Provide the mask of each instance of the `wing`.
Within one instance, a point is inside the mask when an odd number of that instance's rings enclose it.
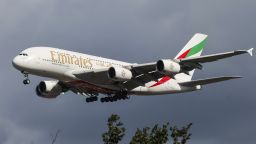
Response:
[[[87,96],[96,96],[100,93],[105,94],[112,94],[116,93],[116,90],[111,89],[98,85],[81,80],[77,80],[73,81],[70,81],[66,82],[62,81],[58,83],[64,88],[64,89],[72,91],[73,93],[82,95]]]
[[[202,68],[201,63],[211,62],[230,57],[237,55],[243,54],[247,53],[252,56],[253,54],[252,55],[253,48],[252,48],[248,50],[239,50],[228,52],[215,54],[202,56],[194,57],[190,58],[186,58],[178,60],[178,62],[185,71],[183,71],[186,75],[187,73],[186,71],[189,71],[196,68],[200,69]],[[130,68],[132,70],[136,77],[133,79],[124,83],[125,87],[133,88],[134,87],[142,85],[148,82],[153,80],[156,81],[160,78],[165,76],[167,76],[157,71],[156,70],[156,63],[147,63],[145,64],[141,64],[135,65]],[[217,78],[206,80],[198,81],[197,83],[203,82],[202,83],[202,84],[209,83],[226,80],[236,78],[238,77],[220,77],[222,78]]]
[[[139,86],[145,86],[145,84],[151,81],[158,81],[158,79],[164,76],[164,75],[156,71],[156,63],[147,63],[143,64],[136,64],[124,67],[124,68],[128,69],[132,72],[133,76],[134,77],[130,80],[122,82],[117,82],[109,79],[108,74],[108,68],[101,69],[97,70],[85,71],[72,71],[71,74],[75,76],[78,79],[89,83],[98,86],[104,87],[110,89],[116,90],[120,90],[120,88],[130,90],[135,88]]]
[[[253,53],[252,55],[253,48],[252,48],[248,50],[239,50],[228,52],[215,54],[202,56],[195,57],[189,58],[180,59],[180,63],[204,63],[208,62],[217,61],[217,60],[226,58],[242,54],[247,53],[251,55],[252,57]]]
[[[139,86],[145,86],[145,84],[151,81],[158,81],[158,79],[163,77],[166,76],[166,75],[156,70],[156,64],[154,61],[153,63],[137,64],[130,65],[123,67],[131,71],[133,76],[131,80],[121,82],[117,82],[109,79],[108,74],[108,68],[101,69],[97,70],[85,71],[72,71],[71,73],[78,79],[93,85],[113,90],[117,90],[124,89],[130,90],[135,88]],[[226,58],[241,54],[248,53],[252,56],[252,52],[253,48],[252,48],[248,50],[238,50],[230,52],[216,54],[210,55],[201,56],[190,58],[186,58],[178,60],[178,62],[184,69],[188,68],[188,70],[193,70],[191,69],[199,68],[200,70],[201,66],[200,63],[203,63],[215,61]],[[219,77],[221,78],[217,78],[202,80],[193,81],[185,83],[181,83],[181,85],[200,85],[231,79],[236,78],[238,77]],[[184,70],[185,74],[187,73]]]
[[[102,68],[104,69],[90,70],[86,70],[72,71],[72,75],[73,75],[77,78],[84,81],[100,85],[102,84],[109,85],[107,84],[112,84],[112,81],[108,78],[107,71],[108,73],[108,68]]]
[[[223,77],[218,77],[205,79],[195,80],[190,81],[186,82],[178,83],[182,86],[186,86],[190,87],[200,85],[204,85],[208,84],[215,83],[228,80],[234,79],[241,78],[240,76],[227,76]]]

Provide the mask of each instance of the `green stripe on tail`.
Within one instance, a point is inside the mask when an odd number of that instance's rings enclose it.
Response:
[[[207,38],[205,38],[202,42],[198,44],[191,48],[188,54],[187,54],[186,58],[196,54],[202,51],[205,46],[205,45]]]

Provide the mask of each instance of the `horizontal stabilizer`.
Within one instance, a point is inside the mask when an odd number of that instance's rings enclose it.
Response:
[[[200,85],[204,85],[208,84],[215,83],[228,80],[234,79],[241,78],[240,76],[226,76],[222,77],[217,77],[205,79],[195,80],[190,81],[186,82],[178,83],[183,86],[188,86],[190,87]]]

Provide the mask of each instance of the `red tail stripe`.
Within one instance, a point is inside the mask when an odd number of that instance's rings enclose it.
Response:
[[[189,49],[186,51],[177,58],[178,59],[186,58],[186,57],[190,51],[192,49]]]

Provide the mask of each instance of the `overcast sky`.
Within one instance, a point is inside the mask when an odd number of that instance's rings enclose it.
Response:
[[[45,144],[50,143],[52,135],[59,129],[62,129],[56,144],[97,144],[102,142],[101,135],[107,128],[106,123],[107,119],[112,113],[119,114],[127,129],[127,135],[122,143],[128,143],[137,127],[151,126],[157,123],[162,124],[169,121],[174,125],[182,126],[190,122],[195,123],[191,129],[192,135],[191,144],[256,144],[256,115],[255,74],[256,70],[255,63],[255,58],[244,55],[212,63],[204,64],[204,69],[195,73],[195,79],[226,75],[241,75],[245,78],[206,86],[202,91],[180,94],[150,97],[133,97],[129,100],[112,103],[85,103],[85,99],[69,92],[53,100],[36,97],[35,88],[41,80],[48,79],[43,77],[30,76],[32,83],[28,86],[22,85],[23,75],[12,67],[11,60],[23,49],[33,46],[49,46],[132,62],[140,63],[157,61],[161,58],[173,58],[193,35],[198,32],[204,33],[209,35],[206,47],[203,54],[208,54],[246,48],[256,47],[256,23],[255,14],[256,0],[191,0],[186,2],[178,0],[73,0],[0,0],[0,63],[1,67],[0,84],[0,144]]]

